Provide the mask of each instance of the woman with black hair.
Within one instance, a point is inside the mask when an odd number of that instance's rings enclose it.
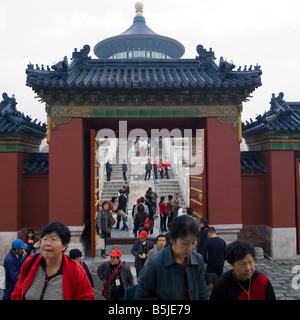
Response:
[[[147,218],[147,214],[144,210],[144,206],[142,204],[138,204],[137,209],[138,211],[136,215],[135,214],[134,223],[134,232],[135,236],[138,231],[138,235],[142,230],[145,230],[144,225],[145,222]]]
[[[255,270],[255,252],[253,247],[248,242],[237,240],[228,245],[226,248],[226,258],[232,269],[222,275],[217,281],[213,289],[210,300],[277,300],[271,283],[267,277]]]
[[[116,196],[113,196],[109,202],[109,210],[113,212],[115,212],[114,204],[117,198]]]
[[[70,230],[60,222],[55,222],[49,224],[43,228],[41,235],[41,254],[32,255],[26,259],[22,266],[19,278],[11,297],[12,300],[94,300],[95,298],[92,288],[85,271],[78,263],[67,257],[64,253],[68,246],[71,237]]]
[[[199,227],[196,221],[185,215],[173,220],[170,233],[171,245],[160,251],[151,257],[147,266],[141,274],[140,280],[136,292],[136,296],[137,300],[155,299],[168,300],[207,300],[207,292],[206,283],[204,278],[205,272],[205,265],[202,256],[194,250],[196,246],[199,235]]]
[[[38,240],[36,238],[34,234],[34,230],[32,229],[28,229],[26,234],[23,239],[23,244],[24,242],[27,246],[27,250],[26,248],[25,250],[28,256],[32,253],[36,252],[35,251],[34,245],[36,244]]]
[[[71,249],[69,253],[69,258],[78,262],[86,272],[87,275],[89,280],[92,287],[93,289],[94,287],[94,283],[93,278],[86,263],[81,259],[82,255],[82,252],[78,249]]]

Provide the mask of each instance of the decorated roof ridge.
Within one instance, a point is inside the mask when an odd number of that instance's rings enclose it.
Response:
[[[97,87],[110,89],[115,87],[120,88],[164,88],[202,88],[206,87],[227,88],[231,87],[244,88],[250,88],[253,90],[261,85],[261,77],[262,72],[259,65],[234,71],[235,65],[231,62],[227,62],[222,56],[218,65],[215,61],[215,55],[211,48],[208,52],[202,45],[197,46],[198,56],[194,59],[145,59],[137,60],[125,59],[121,60],[103,59],[92,59],[89,55],[90,47],[86,44],[79,52],[76,48],[72,55],[70,64],[67,57],[50,68],[42,66],[34,65],[30,63],[26,69],[27,77],[27,85],[34,88],[52,87],[53,88],[69,88],[74,87],[95,88]]]
[[[254,170],[261,171],[265,171],[266,168],[264,163],[261,160],[260,156],[260,152],[256,151],[245,151],[241,152],[241,170],[248,170],[252,171]]]
[[[271,106],[269,111],[266,112],[262,115],[257,115],[255,122],[251,119],[242,124],[243,137],[247,137],[264,131],[300,131],[300,102],[287,102],[283,100],[284,94],[282,91],[276,98],[274,92],[270,102]]]
[[[38,124],[36,118],[33,122],[30,117],[25,115],[16,109],[17,102],[14,95],[10,98],[5,91],[2,95],[3,100],[0,103],[0,133],[15,132],[25,132],[30,134],[36,136],[43,138],[46,136],[46,124],[41,124],[41,120]]]
[[[130,51],[143,50],[160,53],[166,55],[171,58],[180,58],[185,53],[185,47],[178,41],[169,37],[163,36],[156,33],[146,25],[146,21],[143,15],[143,10],[144,6],[142,2],[135,3],[136,15],[133,20],[133,24],[125,31],[118,35],[110,37],[101,41],[95,45],[94,50],[95,55],[100,59],[112,57],[116,54]],[[133,57],[133,59],[140,59],[141,57]]]

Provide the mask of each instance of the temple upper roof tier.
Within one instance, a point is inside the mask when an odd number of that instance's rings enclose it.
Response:
[[[94,48],[95,55],[100,59],[144,59],[142,58],[158,59],[179,58],[183,56],[185,49],[181,43],[174,39],[160,35],[151,30],[146,24],[143,14],[143,5],[141,2],[137,2],[135,6],[136,10],[136,16],[134,17],[133,24],[124,32],[116,36],[111,37],[99,42]]]
[[[259,66],[251,67],[242,69],[234,70],[235,65],[226,61],[221,57],[218,65],[215,61],[215,54],[211,49],[207,50],[200,45],[197,47],[198,55],[195,59],[141,59],[137,60],[131,59],[116,60],[98,59],[92,59],[89,55],[90,47],[86,45],[80,51],[74,50],[70,64],[67,57],[51,68],[37,65],[29,64],[26,71],[27,75],[27,85],[37,92],[41,89],[60,89],[64,90],[84,88],[95,89],[126,89],[130,90],[135,89],[141,90],[166,89],[186,90],[187,89],[229,89],[233,90],[244,89],[250,94],[253,90],[261,85],[261,76],[262,72]]]

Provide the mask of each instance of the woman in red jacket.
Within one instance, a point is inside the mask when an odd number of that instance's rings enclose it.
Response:
[[[37,242],[37,240],[35,236],[34,235],[34,230],[29,228],[26,234],[23,239],[23,244],[24,242],[27,246],[27,250],[26,248],[25,250],[28,256],[29,255],[35,252],[35,250],[34,246]]]
[[[95,300],[94,294],[86,273],[79,263],[68,258],[64,253],[70,240],[70,232],[68,228],[61,223],[56,222],[47,225],[42,231],[41,238],[41,250],[42,254],[38,255],[32,255],[26,259],[21,269],[20,275],[14,291],[11,295],[11,300]],[[35,259],[32,264],[33,257]]]
[[[161,217],[160,223],[160,227],[162,232],[167,231],[166,224],[167,214],[168,216],[167,204],[165,202],[165,198],[163,195],[159,204],[160,215]]]

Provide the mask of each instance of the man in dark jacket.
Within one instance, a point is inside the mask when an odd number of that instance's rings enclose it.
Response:
[[[3,295],[2,299],[5,300],[11,300],[10,296],[11,294],[14,290],[15,284],[17,283],[21,268],[22,264],[21,259],[20,261],[19,255],[21,255],[23,251],[23,249],[27,249],[27,245],[25,245],[21,239],[17,239],[12,242],[12,247],[11,249],[5,258],[4,262],[5,276],[5,280],[6,288]]]
[[[107,181],[110,181],[111,179],[112,167],[111,160],[109,159],[107,159],[106,168],[107,177]]]
[[[225,256],[226,242],[221,238],[217,236],[216,229],[213,227],[209,227],[208,230],[208,238],[204,244],[203,250],[202,253],[204,261],[207,265],[207,267],[206,271],[208,272],[217,274],[218,277],[223,274],[223,269],[225,260]]]
[[[149,210],[149,220],[153,221],[154,222],[155,207],[154,209],[153,204],[151,201],[151,197],[150,193],[146,196],[146,200],[145,204],[148,208]],[[150,230],[150,234],[153,234],[153,228]]]
[[[97,273],[101,281],[103,282],[104,290],[106,290],[107,298],[107,299],[112,300],[121,300],[123,297],[127,289],[128,288],[134,285],[134,280],[130,268],[126,263],[121,261],[121,257],[122,253],[119,249],[113,249],[110,255],[110,262],[106,262],[100,265],[97,270]],[[111,276],[115,272],[114,276],[109,283],[108,282]],[[118,270],[115,269],[122,263]],[[107,290],[106,289],[107,284],[108,284]]]
[[[135,257],[135,265],[137,277],[139,276],[139,272],[140,270],[143,266],[146,260],[148,252],[152,249],[154,248],[154,243],[147,239],[148,235],[148,233],[144,230],[137,236],[139,239],[135,241],[131,250],[131,252]]]
[[[124,159],[122,159],[123,163],[122,164],[122,169],[123,179],[126,181],[127,180],[126,173],[128,169],[127,167],[126,160]]]
[[[152,168],[151,160],[149,158],[148,161],[145,166],[145,171],[146,171],[144,180],[146,180],[146,179],[148,175],[148,180],[150,180],[150,179]]]

